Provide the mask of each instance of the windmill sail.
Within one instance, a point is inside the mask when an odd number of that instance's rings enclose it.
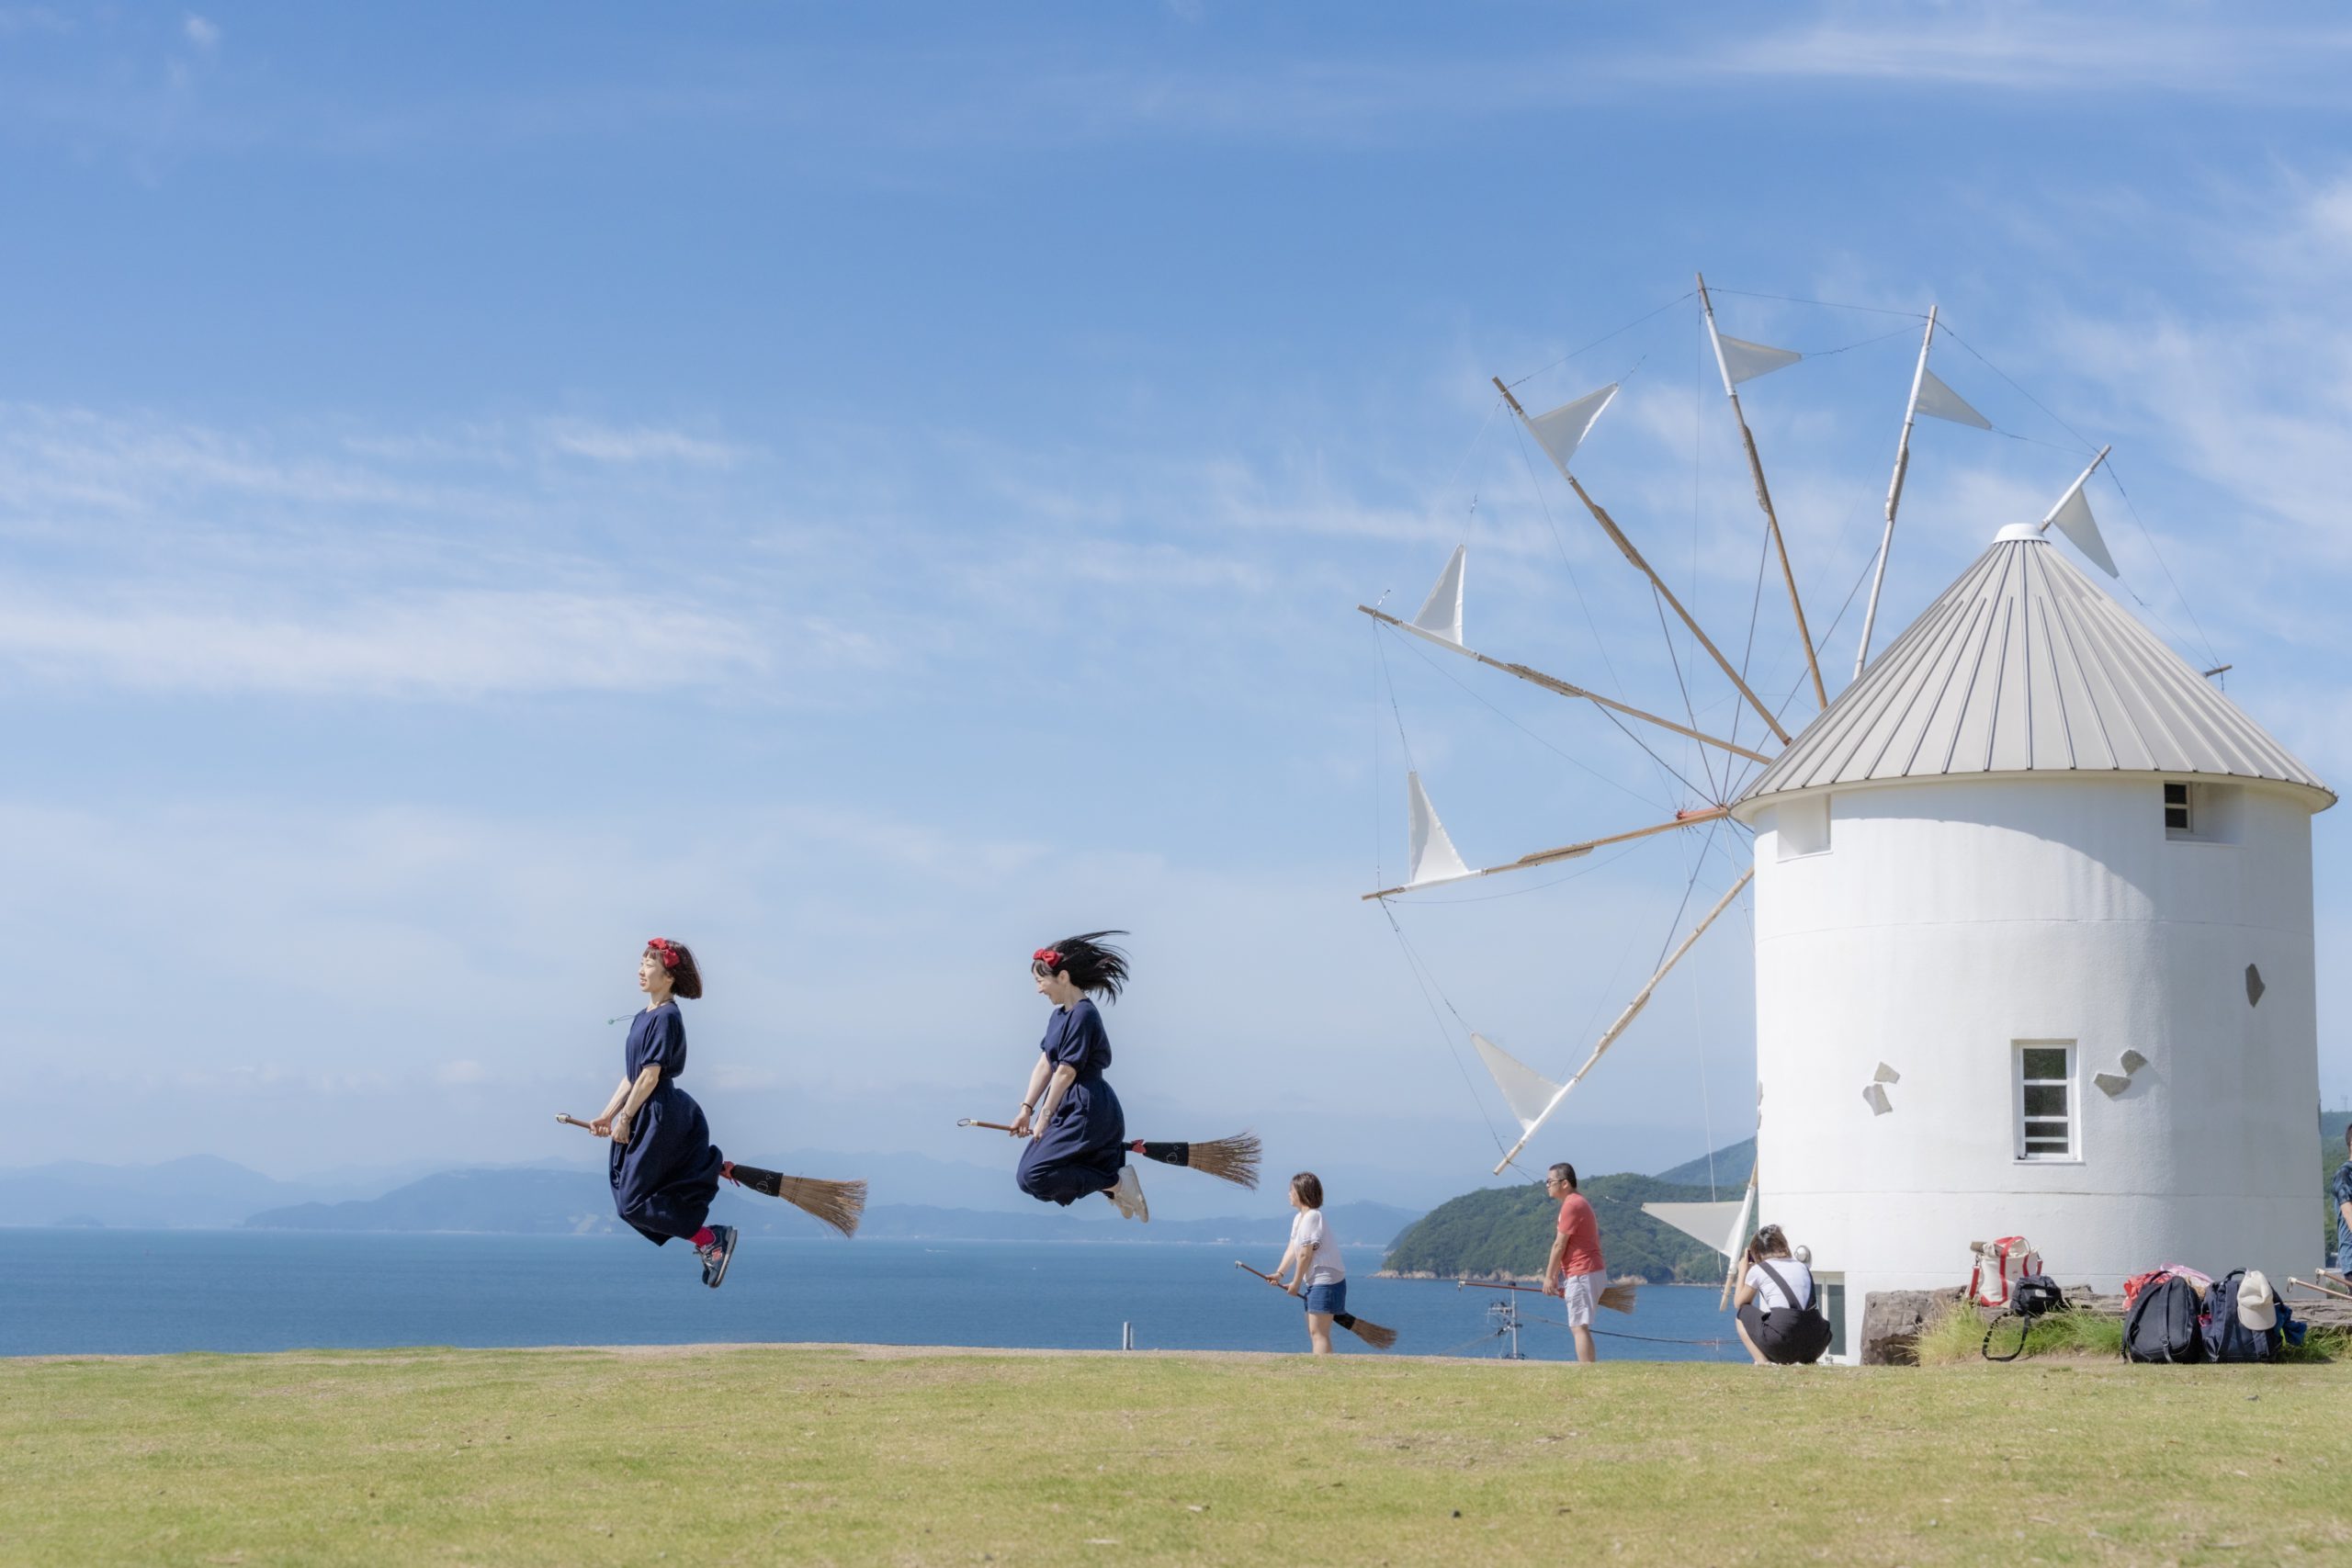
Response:
[[[1931,370],[1923,368],[1919,377],[1919,385],[1914,406],[1917,413],[1988,431],[1995,427],[1987,420]]]
[[[1409,845],[1408,886],[1468,876],[1469,870],[1460,857],[1430,804],[1417,773],[1408,773]]]
[[[1617,382],[1525,421],[1528,427],[1556,464],[1564,470],[1600,414],[1611,403],[1619,389]]]
[[[1458,546],[1418,615],[1404,628],[1431,639],[1458,648],[1463,647],[1463,603],[1466,546]]]
[[[1715,337],[1721,368],[1728,386],[1735,386],[1797,363],[1804,356],[1801,353],[1747,341],[1718,333]]]
[[[1562,1091],[1564,1087],[1544,1077],[1475,1032],[1470,1039],[1523,1132],[1530,1132]]]
[[[2040,525],[2045,531],[2054,525],[2085,557],[2111,577],[2120,576],[2109,552],[2083,491],[2092,474],[2107,457],[2109,448],[2103,447]]]
[[[1728,1257],[1744,1243],[1744,1236],[1726,1244],[1726,1235],[1735,1231],[1747,1201],[1744,1198],[1716,1201],[1673,1201],[1644,1202],[1641,1211]]]

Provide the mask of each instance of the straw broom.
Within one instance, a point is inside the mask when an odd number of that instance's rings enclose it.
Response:
[[[1638,1280],[1616,1280],[1603,1290],[1597,1298],[1599,1304],[1612,1311],[1630,1314],[1634,1311]],[[1457,1280],[1457,1289],[1476,1288],[1515,1292],[1556,1297],[1557,1292],[1515,1284],[1467,1280]]]
[[[1192,1168],[1252,1190],[1258,1186],[1261,1151],[1260,1139],[1252,1133],[1247,1133],[1206,1142],[1168,1142],[1136,1140],[1125,1145],[1127,1151],[1163,1164]],[[967,1118],[959,1120],[957,1125],[1012,1133],[1012,1125]]]
[[[727,1179],[763,1194],[782,1199],[847,1237],[855,1235],[865,1201],[867,1185],[864,1180],[837,1181],[792,1176],[728,1161],[720,1172]],[[588,1129],[592,1123],[563,1113],[557,1113],[558,1122]]]
[[[2289,1283],[2290,1287],[2299,1286],[2322,1296],[2340,1300],[2352,1301],[2352,1293],[2327,1284],[2320,1283],[2290,1277]]]
[[[1331,1314],[1334,1323],[1354,1334],[1373,1348],[1385,1350],[1392,1348],[1398,1337],[1396,1331],[1345,1313]],[[1269,1283],[1275,1283],[1273,1277],[1256,1269],[1245,1262],[1235,1260],[1236,1267]]]

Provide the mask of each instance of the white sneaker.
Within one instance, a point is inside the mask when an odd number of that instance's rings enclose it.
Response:
[[[1117,1207],[1123,1217],[1147,1223],[1149,1217],[1148,1204],[1133,1166],[1123,1167],[1116,1184],[1106,1191],[1106,1195]]]

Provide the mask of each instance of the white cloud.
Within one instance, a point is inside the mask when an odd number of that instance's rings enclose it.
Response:
[[[752,455],[744,447],[667,428],[648,425],[615,426],[570,420],[546,422],[540,428],[546,446],[558,453],[608,464],[671,463],[725,467],[737,463]]]
[[[2235,96],[2257,89],[2273,92],[2300,74],[2304,89],[2319,88],[2352,56],[2352,32],[2327,27],[2288,28],[2257,25],[2244,16],[2144,6],[2066,12],[2039,5],[1954,8],[1878,6],[1747,39],[1727,39],[1690,63],[1702,73],[1734,78],[1868,82],[2075,95],[2160,91],[2206,96]]]
[[[75,603],[52,592],[35,597],[14,595],[0,609],[0,660],[65,683],[93,682],[143,690],[467,697],[521,692],[654,692],[757,679],[771,672],[774,658],[762,637],[725,617],[618,594],[469,590],[366,599],[336,606],[312,604],[295,615],[261,605],[94,596]]]
[[[183,25],[184,37],[199,51],[209,52],[217,48],[221,39],[221,29],[218,24],[199,15],[189,13],[185,17]]]

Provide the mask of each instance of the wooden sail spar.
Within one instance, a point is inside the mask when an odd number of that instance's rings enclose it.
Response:
[[[1557,469],[1592,517],[1628,561],[1647,577],[1657,591],[1780,741],[1785,744],[1792,738],[1767,704],[1757,694],[1609,513],[1588,492],[1567,467],[1538,432],[1538,446],[1543,446]],[[1492,381],[1516,416],[1534,433],[1536,424],[1507,385],[1495,377]]]
[[[1594,850],[1728,817],[1727,807],[1681,812],[1668,821],[1577,843],[1534,852],[1503,864],[1417,880],[1361,896],[1361,902],[1383,899],[1405,893],[1535,867],[1590,853]]]
[[[1587,1075],[1646,1006],[1658,987],[1684,955],[1754,877],[1753,865],[1742,872],[1716,903],[1673,950],[1600,1038],[1586,1061],[1567,1081],[1560,1086],[1540,1111],[1523,1123],[1522,1134],[1492,1169],[1498,1176],[1508,1167],[1573,1089]]]
[[[1759,456],[1736,389],[1737,380],[1726,357],[1724,341],[1718,330],[1702,274],[1697,276],[1697,290],[1724,386],[1742,439],[1757,500],[1767,519],[1770,535],[1779,558],[1818,706],[1826,707],[1827,700],[1809,628]],[[1797,356],[1788,351],[1767,350],[1769,355],[1782,356],[1781,364],[1792,362]],[[1747,372],[1751,375],[1764,373],[1780,366],[1767,362]]]
[[[1898,449],[1884,506],[1885,524],[1852,673],[1858,679],[1866,665],[1889,557],[1897,513],[1908,466],[1910,440],[1918,412],[1919,399],[1935,333],[1938,307],[1931,305],[1919,351],[1912,389],[1898,442]]]
[[[1757,762],[1770,762],[1770,756],[1595,693],[1519,663],[1497,660],[1451,638],[1432,634],[1408,622],[1371,606],[1358,604],[1359,611],[1375,620],[1421,637],[1425,640],[1536,685],[1571,698],[1579,698]]]

